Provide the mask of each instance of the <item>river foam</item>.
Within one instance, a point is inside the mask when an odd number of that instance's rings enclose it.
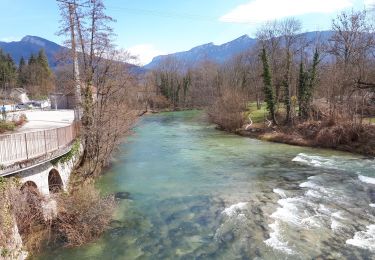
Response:
[[[312,155],[308,155],[304,153],[301,153],[297,155],[292,161],[316,167],[324,167],[336,169],[335,161],[334,158],[328,158],[320,156]]]
[[[280,251],[285,253],[289,255],[295,254],[295,253],[289,246],[288,242],[284,240],[283,236],[282,235],[280,224],[279,222],[275,222],[275,223],[269,225],[272,231],[270,234],[270,238],[264,241],[266,245],[267,245],[272,248]]]
[[[375,178],[373,178],[365,176],[359,175],[359,177],[358,177],[360,181],[365,182],[363,183],[374,184],[375,186]]]
[[[236,216],[240,216],[242,214],[242,210],[245,209],[248,203],[246,202],[241,202],[236,204],[229,206],[231,207],[225,208],[222,212],[222,214],[226,215],[230,217]]]
[[[285,190],[277,188],[272,190],[274,191],[273,192],[276,194],[277,194],[282,198],[286,198],[287,196],[285,192]]]
[[[268,239],[263,241],[266,245],[284,253],[290,255],[296,255],[303,254],[299,247],[293,243],[294,237],[303,234],[315,234],[321,230],[328,239],[332,236],[343,235],[355,230],[355,226],[351,224],[355,221],[356,207],[346,192],[348,187],[355,185],[361,186],[359,182],[353,183],[351,176],[344,177],[337,179],[335,176],[327,173],[317,175],[308,177],[306,181],[299,184],[300,191],[276,188],[272,191],[281,198],[277,201],[278,206],[274,212],[269,216],[275,221],[269,225],[270,230]],[[360,231],[355,233],[353,239],[343,240],[342,243],[354,245],[363,249],[367,249],[372,250],[375,245],[375,225],[370,225],[367,231]],[[353,209],[342,211],[348,205],[353,205]],[[369,179],[362,179],[361,181],[366,180],[369,184]],[[374,204],[370,204],[371,208],[375,206]],[[367,220],[371,222],[371,217]]]
[[[375,252],[375,225],[372,225],[368,226],[366,231],[364,231],[356,232],[353,238],[346,241],[347,244],[351,245],[365,249]]]
[[[300,153],[291,161],[295,162],[310,166],[315,167],[348,171],[358,174],[359,181],[369,184],[375,184],[375,177],[365,176],[366,175],[370,175],[374,174],[375,170],[375,161],[367,159],[347,158],[336,157],[334,156],[330,157],[326,157],[314,155],[308,155],[304,153]],[[315,176],[310,177],[314,178]]]

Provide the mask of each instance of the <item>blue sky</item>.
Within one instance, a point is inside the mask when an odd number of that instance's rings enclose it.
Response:
[[[140,63],[148,63],[152,57],[157,55],[186,50],[198,45],[210,42],[221,44],[246,34],[254,36],[257,26],[267,20],[281,19],[290,16],[295,16],[301,20],[305,31],[329,29],[333,18],[341,11],[347,9],[362,9],[367,5],[375,2],[375,0],[104,0],[108,14],[118,21],[113,26],[117,35],[116,42],[119,47],[129,50],[140,57]],[[0,0],[0,7],[3,11],[0,17],[1,28],[0,33],[0,41],[12,41],[21,39],[24,35],[36,35],[60,43],[64,40],[56,35],[59,25],[59,13],[56,2],[52,0]]]

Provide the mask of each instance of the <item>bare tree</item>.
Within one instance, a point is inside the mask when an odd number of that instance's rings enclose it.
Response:
[[[83,112],[82,119],[82,138],[84,149],[79,171],[81,176],[88,178],[96,175],[108,162],[112,153],[122,139],[124,135],[128,134],[136,116],[138,107],[133,106],[130,98],[134,98],[131,85],[135,85],[134,80],[130,75],[126,61],[129,55],[121,53],[115,49],[112,40],[114,35],[110,24],[115,20],[105,14],[105,7],[102,0],[80,1],[74,0],[70,2],[63,1],[60,5],[62,16],[62,25],[63,29],[74,22],[74,35],[71,39],[77,39],[77,46],[81,71],[80,75],[82,92],[82,108]],[[72,21],[72,5],[74,6],[73,13],[74,21]],[[72,30],[62,30],[67,34]],[[70,42],[69,46],[73,46],[75,42]]]
[[[336,63],[341,72],[342,76],[340,94],[341,101],[348,95],[348,91],[353,88],[354,84],[363,80],[367,73],[366,72],[368,57],[370,57],[375,43],[374,41],[373,30],[368,21],[366,11],[353,11],[349,12],[344,12],[337,16],[337,18],[333,21],[332,25],[334,33],[330,40],[330,44],[328,52],[336,58]]]
[[[373,61],[371,60],[375,44],[372,25],[369,21],[366,11],[355,11],[341,13],[333,22],[332,25],[334,33],[330,40],[328,51],[335,59],[335,74],[338,74],[336,88],[332,91],[332,95],[330,101],[335,104],[333,108],[334,110],[333,114],[337,115],[337,112],[341,114],[345,114],[349,116],[354,123],[357,118],[359,110],[362,110],[360,104],[366,102],[364,99],[368,99],[369,95],[366,91],[360,89],[367,84],[371,77],[372,73],[370,70]]]
[[[284,91],[284,101],[286,108],[286,122],[288,125],[291,121],[291,74],[293,59],[294,54],[297,52],[296,45],[301,37],[300,33],[301,29],[301,25],[300,21],[294,18],[290,18],[285,20],[280,23],[280,28],[281,36],[283,40],[285,57],[284,66],[284,77],[283,81]]]

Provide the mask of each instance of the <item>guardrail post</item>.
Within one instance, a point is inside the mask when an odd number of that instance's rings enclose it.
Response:
[[[26,153],[27,159],[29,159],[28,149],[27,140],[27,134],[26,133],[24,134],[25,140]]]
[[[45,149],[45,153],[47,156],[47,145],[46,134],[46,130],[42,131],[44,132],[44,137]]]
[[[57,138],[57,142],[58,150],[60,147],[59,136],[59,132],[57,128],[56,130]]]

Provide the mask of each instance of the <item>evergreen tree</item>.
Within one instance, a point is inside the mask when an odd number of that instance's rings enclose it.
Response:
[[[304,70],[304,66],[302,61],[301,60],[300,66],[298,82],[298,94],[299,110],[299,114],[300,118],[301,116],[305,117],[306,115],[306,101],[307,85],[308,75]]]
[[[13,60],[9,54],[5,54],[0,48],[0,88],[4,90],[8,90],[8,89],[13,87],[16,85],[17,71],[16,66]]]
[[[27,69],[27,65],[23,56],[22,56],[19,63],[18,70],[18,85],[21,87],[25,86],[27,82],[27,77],[26,73]]]
[[[24,70],[24,68],[26,65],[24,57],[22,56],[19,63],[19,69],[17,70],[21,71],[23,68]]]
[[[284,88],[284,102],[286,109],[286,121],[285,119],[286,124],[289,124],[291,121],[291,106],[290,87],[290,75],[291,59],[291,55],[289,50],[288,49],[287,54],[286,69],[284,77],[284,80],[282,81],[282,85]]]
[[[274,90],[272,84],[272,78],[268,61],[267,54],[265,48],[263,48],[262,51],[261,58],[263,65],[263,75],[264,86],[263,90],[265,95],[265,101],[267,105],[267,108],[270,113],[272,120],[272,122],[277,126],[277,122],[275,112],[275,106],[276,108]]]
[[[30,94],[35,98],[46,97],[52,89],[54,84],[54,79],[53,74],[49,66],[47,58],[43,49],[39,51],[37,56],[31,54],[27,65],[20,61],[19,72],[19,76],[18,81],[21,86],[25,87]]]
[[[314,54],[313,63],[311,69],[307,72],[304,71],[302,60],[300,65],[299,80],[298,92],[299,104],[299,115],[304,118],[307,119],[309,115],[311,109],[311,105],[313,100],[313,95],[316,83],[317,71],[317,67],[319,63],[319,54],[317,49]]]
[[[38,54],[38,56],[36,60],[39,65],[44,69],[42,70],[48,71],[49,73],[51,72],[49,67],[48,60],[45,53],[44,49],[41,49]]]
[[[33,54],[31,54],[28,61],[28,65],[32,65],[36,63],[36,60]]]
[[[315,50],[312,67],[310,71],[309,72],[309,77],[308,86],[307,97],[306,97],[309,104],[311,104],[316,83],[317,79],[317,69],[319,62],[319,55],[320,57],[318,50]]]

